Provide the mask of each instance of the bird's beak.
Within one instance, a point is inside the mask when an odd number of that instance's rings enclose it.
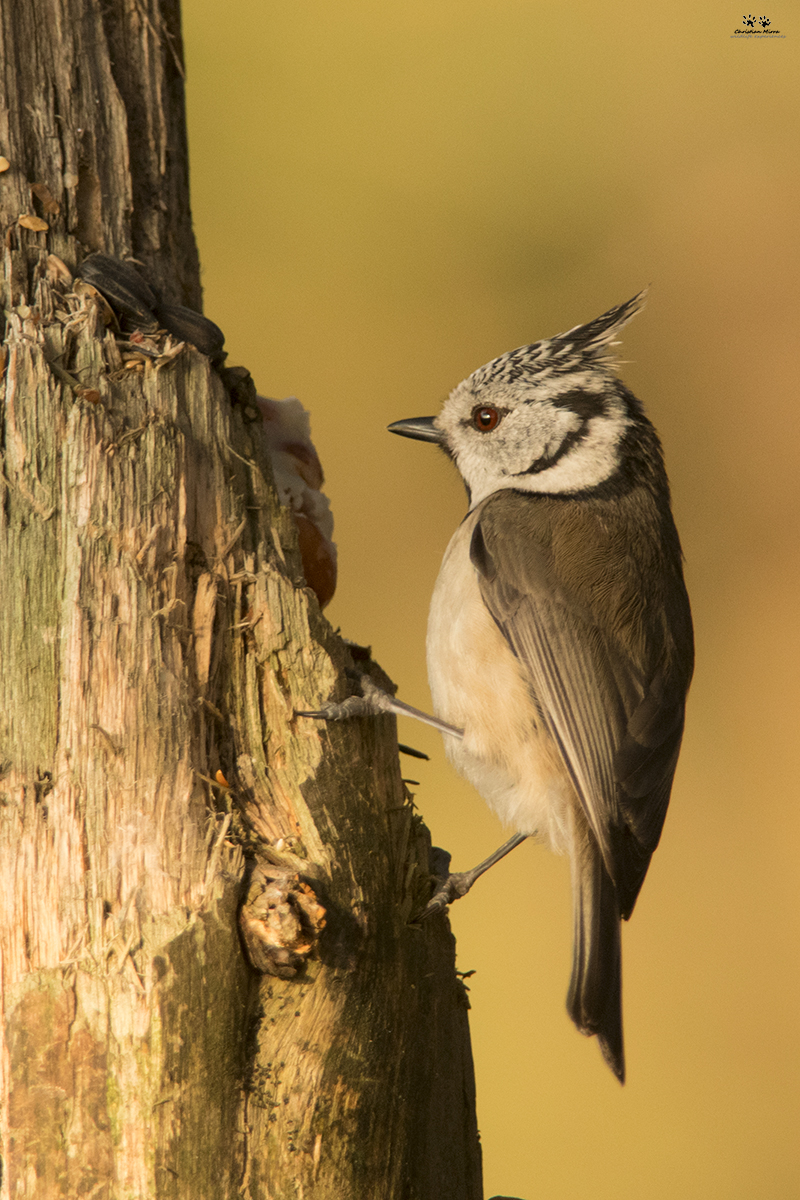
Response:
[[[394,422],[387,427],[390,432],[414,439],[437,443],[441,443],[443,436],[440,430],[435,427],[434,417],[418,417]]]

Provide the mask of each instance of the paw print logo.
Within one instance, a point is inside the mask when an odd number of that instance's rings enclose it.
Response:
[[[743,24],[750,28],[754,28],[756,18],[751,15],[744,15],[743,18]]]
[[[759,23],[763,29],[767,29],[770,24],[770,19],[765,16],[759,17]]]

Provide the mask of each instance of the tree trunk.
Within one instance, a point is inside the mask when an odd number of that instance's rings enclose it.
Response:
[[[90,250],[137,260],[165,302],[200,306],[199,272],[189,213],[178,6],[159,0],[2,0],[0,152],[11,165],[0,177],[5,312],[0,543],[0,992],[2,1002],[3,1196],[123,1198],[478,1198],[480,1171],[465,993],[454,971],[452,939],[444,919],[408,924],[429,894],[429,841],[400,779],[393,717],[323,726],[294,714],[349,691],[346,670],[381,671],[334,635],[302,577],[294,524],[276,500],[258,424],[231,402],[217,369],[189,344],[146,363],[124,358],[98,297],[70,282]]]

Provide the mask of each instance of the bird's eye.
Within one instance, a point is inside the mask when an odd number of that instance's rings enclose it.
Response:
[[[472,424],[479,432],[489,432],[495,429],[499,423],[501,418],[501,414],[496,408],[488,406],[476,406],[472,412]]]

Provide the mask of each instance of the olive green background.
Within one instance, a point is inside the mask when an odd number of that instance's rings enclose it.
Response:
[[[425,612],[442,553],[466,506],[457,473],[436,449],[387,435],[390,420],[434,413],[451,388],[478,365],[509,349],[590,319],[651,284],[649,306],[625,332],[622,375],[647,406],[664,440],[695,615],[699,657],[683,751],[664,836],[624,941],[628,1085],[620,1089],[592,1043],[577,1035],[564,1013],[571,939],[567,864],[528,842],[452,910],[461,970],[469,971],[487,1197],[497,1192],[536,1199],[783,1200],[800,1196],[800,900],[798,507],[799,491],[798,342],[800,6],[766,9],[781,38],[734,37],[743,15],[733,4],[526,3],[509,0],[361,0],[184,0],[194,216],[203,264],[206,312],[226,330],[231,363],[246,363],[265,395],[298,395],[309,409],[336,521],[341,583],[328,615],[347,637],[371,645],[408,703],[429,706],[424,660]],[[498,844],[504,833],[478,796],[449,769],[437,734],[410,724],[400,736],[433,755],[429,765],[403,760],[434,838],[465,868]]]

